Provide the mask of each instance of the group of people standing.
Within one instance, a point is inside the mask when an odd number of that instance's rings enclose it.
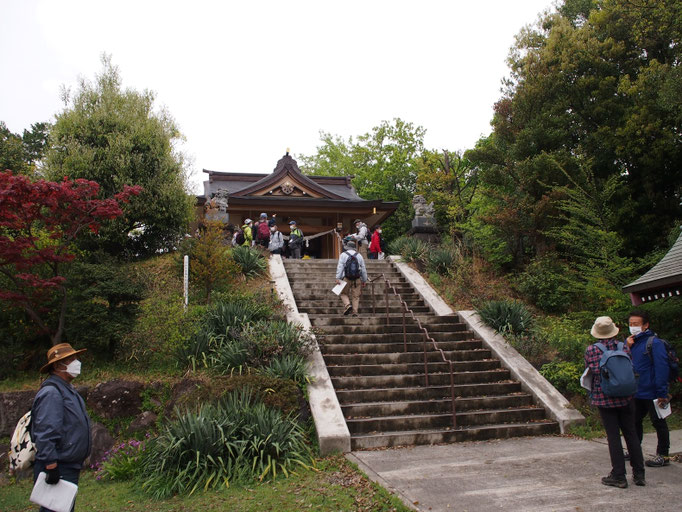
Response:
[[[619,329],[609,316],[597,317],[590,334],[598,340],[587,348],[585,354],[585,365],[592,376],[590,396],[592,405],[597,407],[606,432],[612,468],[610,474],[601,480],[604,485],[622,488],[628,487],[625,462],[629,458],[633,474],[633,484],[640,486],[645,486],[645,467],[661,467],[669,465],[669,431],[665,418],[658,417],[657,406],[662,409],[669,407],[669,392],[670,356],[664,342],[651,330],[649,315],[644,311],[632,311],[629,316],[629,336],[624,344],[616,339]],[[602,361],[605,351],[623,351],[631,359],[636,379],[635,392],[624,396],[610,396],[603,381],[609,377],[602,374],[604,368]],[[655,457],[645,461],[641,447],[643,436],[643,420],[648,415],[655,429],[658,443]],[[624,453],[621,442],[621,432],[625,440],[628,451]]]
[[[245,246],[249,247],[257,245],[269,250],[271,254],[278,254],[283,255],[288,251],[289,258],[300,259],[302,256],[302,249],[304,240],[304,236],[301,230],[293,220],[289,222],[290,234],[287,236],[278,230],[275,213],[269,219],[267,213],[261,213],[258,221],[254,222],[249,218],[246,219],[240,229],[235,230],[232,239],[232,246]]]

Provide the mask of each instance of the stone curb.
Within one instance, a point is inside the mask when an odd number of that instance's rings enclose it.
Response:
[[[315,337],[312,332],[311,325],[308,315],[298,311],[282,259],[280,255],[271,255],[268,261],[270,276],[274,286],[287,311],[286,317],[289,322],[300,325],[313,336],[314,348],[308,359],[310,375],[312,381],[308,386],[308,398],[318,438],[319,447],[321,455],[325,455],[336,452],[346,453],[351,451],[351,437],[330,377]]]

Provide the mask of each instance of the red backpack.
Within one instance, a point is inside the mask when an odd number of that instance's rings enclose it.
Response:
[[[257,238],[261,240],[269,239],[270,235],[270,230],[267,221],[260,221],[257,230]]]

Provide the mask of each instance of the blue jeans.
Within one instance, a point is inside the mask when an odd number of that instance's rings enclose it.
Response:
[[[69,467],[68,465],[57,464],[60,472],[60,478],[77,485],[79,480],[80,468]],[[36,481],[40,472],[45,472],[45,462],[36,460],[34,467],[34,482]],[[51,510],[41,507],[38,512],[52,512]],[[71,512],[73,512],[75,508],[75,501],[72,507]]]

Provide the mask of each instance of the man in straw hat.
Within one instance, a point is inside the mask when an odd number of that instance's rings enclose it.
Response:
[[[612,469],[609,475],[602,478],[602,484],[622,488],[627,488],[625,460],[620,437],[621,431],[630,454],[630,463],[633,473],[633,482],[639,486],[645,486],[645,473],[643,456],[635,428],[635,423],[633,395],[627,396],[607,396],[602,389],[602,381],[600,373],[600,362],[604,353],[598,344],[603,345],[607,351],[616,351],[619,347],[629,355],[629,350],[623,343],[619,343],[615,338],[619,331],[609,316],[597,317],[590,334],[598,340],[587,348],[585,354],[585,365],[590,371],[592,378],[591,391],[590,396],[592,405],[597,407],[606,432]]]
[[[77,484],[83,463],[89,454],[91,446],[90,422],[83,399],[71,383],[80,373],[81,364],[77,356],[87,349],[75,350],[69,343],[61,343],[50,348],[47,353],[47,363],[39,371],[50,374],[41,386],[34,400],[32,408],[32,437],[36,446],[36,458],[34,468],[34,480],[42,472],[46,473],[46,484],[56,484],[61,479]]]

